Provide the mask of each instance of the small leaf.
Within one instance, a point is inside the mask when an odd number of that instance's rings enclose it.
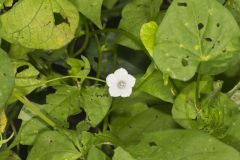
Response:
[[[1,151],[0,154],[0,159],[3,160],[21,160],[18,156],[17,154],[10,150],[4,150],[6,151]]]
[[[140,37],[140,30],[142,25],[150,21],[157,20],[157,17],[159,13],[160,7],[162,3],[162,0],[151,0],[151,2],[148,1],[150,0],[134,0],[130,2],[124,7],[124,8],[122,12],[122,18],[119,25],[119,28],[124,30],[135,36],[139,41]],[[139,45],[135,43],[135,42],[128,38],[123,35],[120,35],[118,41],[119,44],[129,47],[133,49],[140,49]]]
[[[81,60],[74,58],[69,58],[68,57],[67,62],[71,67],[69,71],[69,74],[73,76],[75,76],[86,77],[90,72],[90,64],[87,58],[83,56],[81,56],[82,60]],[[83,79],[85,78],[81,78],[81,81],[85,80]]]
[[[124,150],[120,147],[119,147],[115,149],[114,152],[113,160],[137,160],[131,156],[128,152]]]
[[[73,39],[76,30],[78,26],[79,16],[76,8],[67,0],[30,0],[22,0],[17,3],[7,12],[1,15],[2,28],[1,26],[1,34],[4,39],[12,43],[16,44],[20,44],[25,47],[29,48],[42,49],[56,49],[60,48],[64,46]]]
[[[103,0],[71,0],[72,2],[80,12],[88,18],[101,29],[102,29],[101,15],[101,11]]]
[[[87,117],[90,123],[93,127],[95,127],[101,122],[108,112],[112,102],[112,98],[108,95],[108,92],[106,88],[101,88],[94,86],[90,86],[92,87],[87,87],[82,89],[81,92],[81,104],[83,108],[87,114]]]
[[[151,57],[152,55],[153,57],[153,52],[155,40],[155,36],[157,31],[158,26],[156,22],[152,21],[147,23],[146,23],[142,25],[140,32],[140,38],[143,43],[145,47],[148,51]]]
[[[0,84],[0,109],[1,111],[4,107],[10,96],[14,87],[14,75],[12,67],[12,65],[8,56],[1,48],[0,50]]]
[[[154,65],[150,65],[150,66],[143,77],[141,78],[139,83],[140,83],[138,87],[136,88],[147,93],[164,101],[169,102],[173,102],[174,97],[169,86],[164,84],[163,74],[159,71],[155,69]]]
[[[3,134],[7,125],[7,119],[4,109],[1,109],[0,112],[0,134]]]
[[[105,154],[100,150],[94,146],[89,150],[87,158],[87,160],[109,160],[111,159],[107,157],[106,154]]]

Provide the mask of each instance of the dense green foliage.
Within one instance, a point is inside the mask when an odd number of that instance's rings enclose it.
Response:
[[[240,25],[240,0],[0,0],[0,36],[1,40],[0,63],[0,160],[132,160],[240,160]],[[124,68],[137,79],[131,95],[125,98],[121,97],[114,97],[110,92],[107,76],[119,68]]]

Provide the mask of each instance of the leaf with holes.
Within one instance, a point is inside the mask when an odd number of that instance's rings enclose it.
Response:
[[[60,48],[64,46],[74,38],[75,31],[78,26],[79,16],[76,8],[67,0],[21,0],[16,3],[8,12],[4,13],[1,17],[2,26],[0,31],[3,38],[11,43],[20,44],[27,48],[44,49],[55,49]]]
[[[56,91],[56,92],[47,96],[46,103],[43,108],[44,112],[45,111],[53,118],[57,121],[61,122],[63,126],[68,126],[67,118],[71,115],[74,115],[80,113],[79,88],[78,88],[74,86],[67,86],[61,85],[63,86],[55,87]]]
[[[216,139],[213,137],[198,131],[190,130],[170,130],[166,131],[163,131],[146,134],[139,144],[130,146],[125,149],[127,151],[137,160],[174,160],[178,159],[185,160],[224,160],[228,159],[235,160],[239,160],[240,158],[239,152],[233,148]]]
[[[0,64],[1,62],[0,69],[0,103],[0,111],[3,108],[8,100],[8,99],[11,94],[14,87],[14,75],[11,62],[7,54],[1,49],[0,50]]]
[[[80,12],[88,18],[101,29],[102,29],[101,15],[101,11],[103,2],[103,0],[71,0],[71,1],[76,7]]]
[[[15,87],[14,91],[20,92],[24,96],[30,93],[38,87],[39,87],[38,85],[45,81],[45,77],[41,75],[39,71],[30,63],[26,61],[22,60],[18,60],[12,62],[14,68],[15,80]],[[13,97],[11,100],[15,100]]]
[[[124,30],[128,32],[134,36],[135,36],[140,43],[140,30],[142,25],[147,22],[157,20],[159,12],[160,7],[162,3],[162,0],[134,0],[126,5],[123,10],[122,13],[122,18],[119,25],[119,28]],[[135,49],[140,49],[139,45],[135,42],[128,38],[124,35],[120,35],[118,39],[118,43],[124,46],[126,46]]]
[[[216,1],[214,0],[174,0],[167,12],[165,17],[158,29],[156,36],[153,58],[155,62],[162,72],[168,74],[175,79],[186,81],[192,78],[198,70],[200,74],[216,75],[226,70],[234,55],[240,51],[239,39],[240,35],[240,31],[238,25],[229,11]]]
[[[83,155],[82,155],[68,136],[58,133],[60,132],[54,131],[47,131],[38,136],[38,137],[34,144],[34,145],[29,154],[27,158],[27,160],[66,160],[66,159],[71,160],[75,160],[79,158],[82,158]]]
[[[81,92],[81,104],[87,115],[87,117],[90,123],[93,127],[96,127],[104,118],[107,114],[111,105],[112,101],[112,98],[109,96],[107,88],[102,88],[94,86],[90,86],[92,87],[87,87],[82,89]]]

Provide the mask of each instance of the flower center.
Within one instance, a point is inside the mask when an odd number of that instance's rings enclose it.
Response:
[[[126,87],[126,82],[121,80],[121,81],[118,82],[117,87],[120,89],[122,89]]]

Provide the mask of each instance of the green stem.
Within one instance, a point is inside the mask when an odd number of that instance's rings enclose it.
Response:
[[[44,121],[50,126],[54,128],[56,127],[55,121],[54,123],[51,119],[50,119],[44,114],[41,112],[39,108],[34,105],[28,100],[26,100],[28,99],[24,97],[24,98],[18,94],[17,93],[13,93],[13,94],[18,100],[24,104],[24,108],[25,107],[29,110],[34,114],[41,118]]]
[[[98,54],[98,64],[96,77],[99,78],[100,78],[102,68],[102,64],[103,54],[102,47],[99,40],[98,36],[95,34],[94,36],[97,44]]]
[[[91,33],[92,34],[98,34],[108,32],[118,33],[125,36],[133,41],[134,41],[135,44],[139,46],[142,50],[148,54],[149,54],[148,52],[142,43],[137,37],[130,33],[126,31],[119,29],[109,28],[105,28],[107,29],[100,30],[96,30]]]
[[[237,85],[235,85],[235,87],[228,92],[227,95],[230,97],[238,90],[240,89],[240,83],[239,81]]]
[[[200,97],[199,90],[200,86],[201,74],[199,73],[198,72],[196,85],[195,94],[195,106],[198,110],[199,109],[200,103],[199,101]]]
[[[107,82],[105,81],[104,80],[92,77],[84,76],[86,77],[82,76],[65,76],[63,77],[56,78],[46,81],[47,82],[43,82],[38,84],[29,85],[21,86],[19,86],[24,88],[27,87],[38,86],[42,86],[49,83],[60,80],[71,78],[83,78],[97,81],[105,83]]]
[[[77,51],[76,52],[73,56],[74,57],[78,56],[79,55],[86,49],[89,42],[90,36],[89,27],[86,21],[85,24],[85,32],[86,32],[84,41],[82,47]]]

